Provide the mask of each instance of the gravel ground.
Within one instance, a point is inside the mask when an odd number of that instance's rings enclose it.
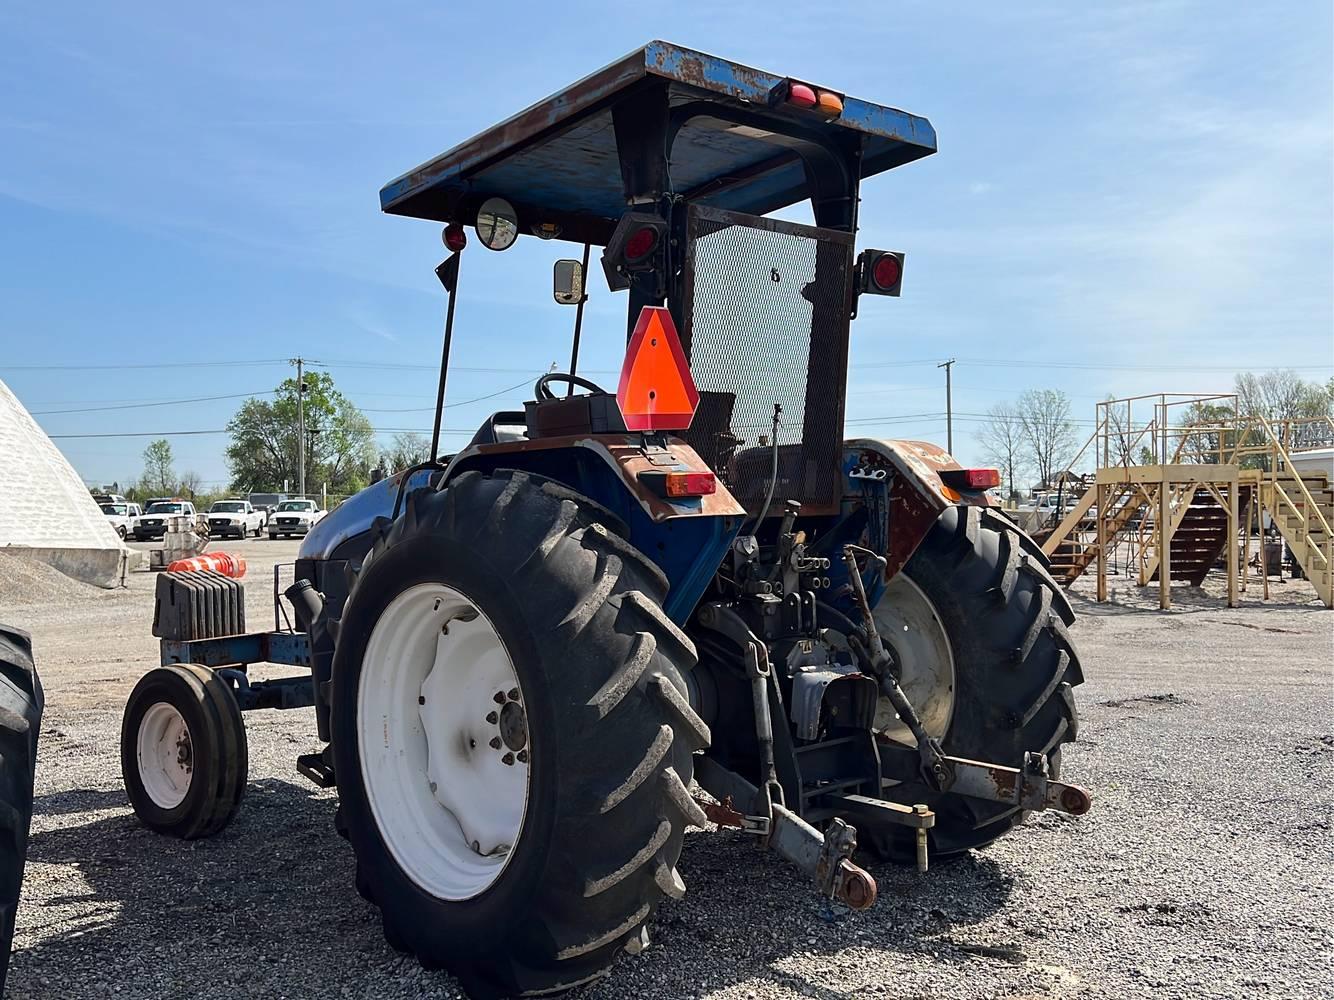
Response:
[[[1085,671],[1080,742],[1065,754],[1066,775],[1094,790],[1095,810],[1080,820],[1045,814],[993,848],[927,874],[877,867],[881,901],[866,915],[829,919],[801,876],[730,834],[692,833],[680,866],[691,892],[658,912],[651,947],[579,998],[760,998],[1307,997],[1331,995],[1334,943],[1332,642],[1334,615],[1320,608],[1307,584],[1285,583],[1264,606],[1254,586],[1238,609],[1224,607],[1213,580],[1204,591],[1175,587],[1172,613],[1153,611],[1157,591],[1113,582],[1120,605],[1093,605],[1081,580],[1076,598]],[[423,971],[384,944],[377,913],[355,894],[350,849],[332,832],[333,796],[308,786],[293,769],[297,754],[318,748],[311,711],[248,715],[251,784],[236,822],[212,840],[186,844],[155,836],[135,823],[118,777],[120,710],[136,678],[156,661],[150,632],[153,576],[136,573],[125,592],[91,592],[71,583],[61,592],[38,570],[27,583],[1,565],[7,580],[0,616],[32,632],[48,699],[39,762],[36,810],[10,976],[12,998],[444,998],[462,995],[448,975]],[[251,626],[267,621],[272,563],[293,559],[296,542],[234,542],[249,562]]]

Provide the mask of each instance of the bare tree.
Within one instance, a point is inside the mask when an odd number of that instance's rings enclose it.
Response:
[[[987,412],[987,422],[982,428],[979,436],[988,462],[997,466],[1003,474],[1007,498],[1014,499],[1019,497],[1019,477],[1023,472],[1024,451],[1025,443],[1021,418],[1015,405],[1003,402],[993,405]]]
[[[1262,416],[1272,425],[1282,421],[1334,416],[1334,380],[1325,385],[1304,381],[1294,370],[1276,370],[1264,373],[1241,373],[1236,376],[1235,385],[1240,413],[1244,416]],[[1290,443],[1296,447],[1315,447],[1327,443],[1328,429],[1317,427],[1296,428],[1296,439]],[[1316,436],[1310,440],[1305,440],[1312,432]]]
[[[1019,399],[1016,407],[1024,440],[1041,483],[1049,486],[1057,473],[1064,470],[1076,449],[1076,432],[1070,416],[1071,407],[1068,397],[1059,390],[1027,390]]]
[[[1131,438],[1137,433],[1130,423],[1130,401],[1120,401],[1120,405],[1111,405],[1117,401],[1109,394],[1102,409],[1105,419],[1105,425],[1102,429],[1106,436],[1106,453],[1097,455],[1097,459],[1105,461],[1110,466],[1135,464],[1133,458],[1134,442]]]
[[[430,441],[424,435],[413,432],[405,432],[395,435],[389,447],[382,452],[380,459],[381,466],[388,473],[398,472],[425,461],[429,457]]]
[[[192,470],[186,470],[181,476],[178,491],[189,495],[192,500],[197,498],[202,486],[202,477],[196,472]]]

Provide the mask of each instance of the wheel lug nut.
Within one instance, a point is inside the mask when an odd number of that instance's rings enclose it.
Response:
[[[489,742],[490,747],[493,749],[500,749],[502,744],[499,737],[493,737]]]
[[[504,692],[498,692],[493,696],[493,700],[498,704],[504,704],[506,697]]]
[[[511,688],[507,695],[509,700],[517,702],[520,698],[520,692],[518,688]]]
[[[525,748],[517,753],[516,758],[520,763],[527,763],[529,758],[528,751]]]
[[[516,760],[512,753],[506,753],[501,759],[504,764],[508,766],[512,766]]]
[[[498,716],[496,712],[492,711],[486,715],[486,722],[493,724],[497,723],[498,719]]]

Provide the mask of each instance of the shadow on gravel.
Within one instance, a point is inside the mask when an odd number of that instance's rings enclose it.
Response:
[[[740,834],[691,834],[679,866],[690,891],[682,902],[663,905],[651,933],[653,946],[635,961],[619,963],[611,977],[581,993],[580,1000],[622,1000],[629,996],[695,996],[743,983],[765,996],[776,986],[813,1000],[846,1000],[866,994],[856,971],[866,949],[924,956],[932,952],[940,961],[963,964],[977,959],[968,938],[970,926],[985,921],[1008,904],[1015,881],[1005,868],[981,853],[934,867],[927,875],[889,865],[872,868],[880,892],[876,906],[862,913],[831,912],[805,877]],[[849,967],[848,986],[833,970]]]
[[[106,809],[126,806],[129,802],[125,793],[122,789],[109,790],[74,789],[35,797],[33,812],[36,816],[64,815],[83,812],[94,812]],[[34,843],[39,835],[34,835]],[[41,737],[45,738],[47,734],[43,733]]]
[[[141,826],[129,810],[123,791],[78,790],[39,797],[35,813],[49,816],[118,808],[117,813],[82,824],[32,833],[20,931],[9,977],[9,996],[41,998],[117,995],[124,997],[337,996],[339,986],[292,988],[292,984],[314,983],[313,966],[383,963],[393,957],[380,935],[378,917],[354,892],[351,853],[333,829],[334,800],[306,786],[271,779],[250,783],[236,820],[213,839],[185,842],[157,835]],[[41,865],[71,866],[75,873],[58,882],[43,881]]]
[[[85,824],[35,831],[30,844],[30,882],[9,982],[11,999],[116,995],[123,998],[459,996],[452,979],[395,954],[383,940],[378,912],[356,896],[351,852],[333,830],[334,798],[303,785],[271,779],[251,783],[234,823],[212,839],[184,842],[153,834],[136,822],[121,791],[72,790],[40,798],[38,816],[116,810]],[[1006,906],[1014,881],[1003,867],[982,854],[935,867],[928,876],[892,867],[875,868],[880,902],[866,914],[832,913],[801,874],[739,835],[698,833],[688,836],[680,868],[691,890],[682,902],[663,904],[651,929],[652,947],[636,959],[619,961],[608,978],[577,993],[579,1000],[622,1000],[629,996],[696,996],[737,983],[768,984],[816,1000],[840,1000],[857,995],[815,969],[856,961],[858,949],[934,955],[957,964],[974,960],[980,947],[968,941],[969,927]],[[62,865],[63,881],[42,880],[42,865]]]

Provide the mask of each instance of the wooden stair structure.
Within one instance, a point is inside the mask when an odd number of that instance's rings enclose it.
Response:
[[[1107,600],[1107,564],[1115,551],[1128,553],[1142,587],[1158,580],[1161,607],[1170,608],[1172,579],[1200,586],[1221,557],[1227,565],[1229,607],[1238,602],[1238,581],[1245,590],[1245,570],[1238,560],[1248,557],[1253,513],[1267,513],[1326,607],[1334,607],[1334,491],[1324,474],[1295,472],[1287,445],[1296,439],[1311,441],[1311,430],[1334,442],[1334,420],[1288,421],[1276,428],[1262,417],[1233,416],[1225,422],[1169,427],[1170,407],[1219,399],[1232,400],[1235,415],[1235,397],[1172,397],[1162,394],[1154,398],[1154,419],[1137,431],[1128,429],[1131,399],[1099,403],[1097,429],[1080,453],[1096,444],[1095,484],[1054,528],[1036,535],[1058,581],[1068,586],[1091,568],[1096,568],[1098,601]],[[1130,464],[1129,457],[1137,448],[1163,460],[1153,464]],[[1125,420],[1114,419],[1113,407],[1125,404]],[[1239,514],[1246,510],[1245,532]]]
[[[1183,509],[1183,517],[1172,532],[1170,544],[1171,556],[1170,561],[1171,571],[1177,579],[1183,579],[1195,586],[1201,586],[1209,572],[1224,554],[1230,536],[1228,506],[1206,487],[1195,490]],[[1239,488],[1239,507],[1244,507],[1249,502],[1251,487],[1242,484]],[[1149,581],[1158,579],[1158,561],[1155,555],[1150,561],[1148,571]]]
[[[1286,466],[1271,472],[1243,473],[1255,480],[1263,509],[1269,512],[1275,525],[1301,569],[1327,607],[1334,607],[1334,544],[1331,540],[1331,527],[1334,523],[1334,490],[1325,475],[1320,473],[1299,473]]]

